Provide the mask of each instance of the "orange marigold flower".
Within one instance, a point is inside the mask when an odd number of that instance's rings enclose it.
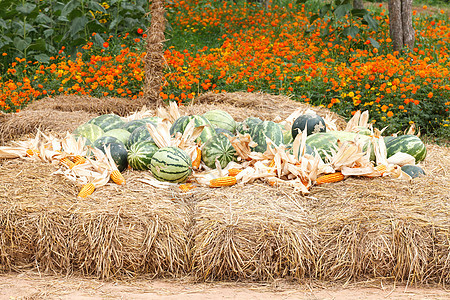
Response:
[[[143,33],[143,29],[142,28],[138,28],[137,31],[138,34],[142,34]]]
[[[432,98],[433,97],[433,93],[431,92],[430,93],[429,92],[427,96],[429,97],[427,98]]]
[[[104,48],[108,48],[109,47],[109,43],[108,42],[104,42],[103,45]]]
[[[392,111],[388,111],[387,113],[387,117],[392,117],[394,115]]]

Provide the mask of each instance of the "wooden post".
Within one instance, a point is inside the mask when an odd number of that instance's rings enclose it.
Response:
[[[412,20],[412,4],[413,0],[403,0],[402,3],[402,18],[403,38],[403,42],[404,46],[406,46],[411,50],[413,49],[415,40],[415,31],[413,27]]]
[[[155,104],[158,106],[162,106],[163,102],[160,96],[161,87],[164,81],[164,67],[163,44],[165,40],[165,28],[166,24],[164,0],[150,0],[150,4],[151,24],[147,31],[147,36],[146,55],[144,59],[145,69],[145,76],[143,92],[145,101],[150,105]]]

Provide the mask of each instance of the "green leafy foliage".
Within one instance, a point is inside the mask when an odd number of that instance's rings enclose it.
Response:
[[[91,36],[95,33],[93,41],[96,46],[101,48],[111,34],[123,33],[128,32],[132,35],[139,28],[146,28],[149,23],[149,18],[146,14],[148,0],[134,0],[130,1],[114,0],[107,2],[102,2],[94,0],[24,0],[20,1],[0,0],[1,9],[0,14],[0,53],[7,53],[8,55],[0,56],[0,68],[3,69],[17,57],[44,63],[49,62],[51,57],[56,55],[62,48],[65,54],[74,55],[88,42]]]

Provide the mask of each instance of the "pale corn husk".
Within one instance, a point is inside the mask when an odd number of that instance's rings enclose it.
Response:
[[[400,152],[398,152],[391,156],[392,157],[387,158],[387,162],[390,164],[401,166],[408,165],[415,165],[415,158],[411,155],[406,153]]]
[[[154,112],[152,110],[148,110],[146,106],[145,105],[138,111],[134,112],[129,115],[125,117],[121,117],[121,119],[125,122],[127,122],[133,120],[139,120],[145,118],[154,116]]]
[[[27,149],[23,147],[18,147],[4,146],[0,146],[0,159],[8,159],[21,158],[26,157],[27,153],[26,154]]]
[[[170,123],[164,122],[160,122],[156,127],[152,124],[148,123],[146,124],[147,130],[148,130],[156,145],[160,148],[162,148],[172,146],[172,139],[170,133]]]

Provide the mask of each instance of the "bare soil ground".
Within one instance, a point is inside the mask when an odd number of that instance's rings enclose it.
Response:
[[[367,283],[354,283],[346,285],[332,285],[315,282],[311,283],[291,283],[284,281],[276,281],[269,283],[248,283],[230,282],[194,283],[188,279],[167,280],[161,279],[142,278],[125,281],[114,281],[108,282],[82,277],[67,277],[44,275],[33,272],[26,272],[22,273],[11,273],[0,275],[0,299],[72,299],[76,300],[85,299],[233,299],[297,299],[301,300],[336,299],[428,299],[439,300],[450,299],[450,292],[442,287],[432,286],[428,287],[400,286],[379,282]]]

